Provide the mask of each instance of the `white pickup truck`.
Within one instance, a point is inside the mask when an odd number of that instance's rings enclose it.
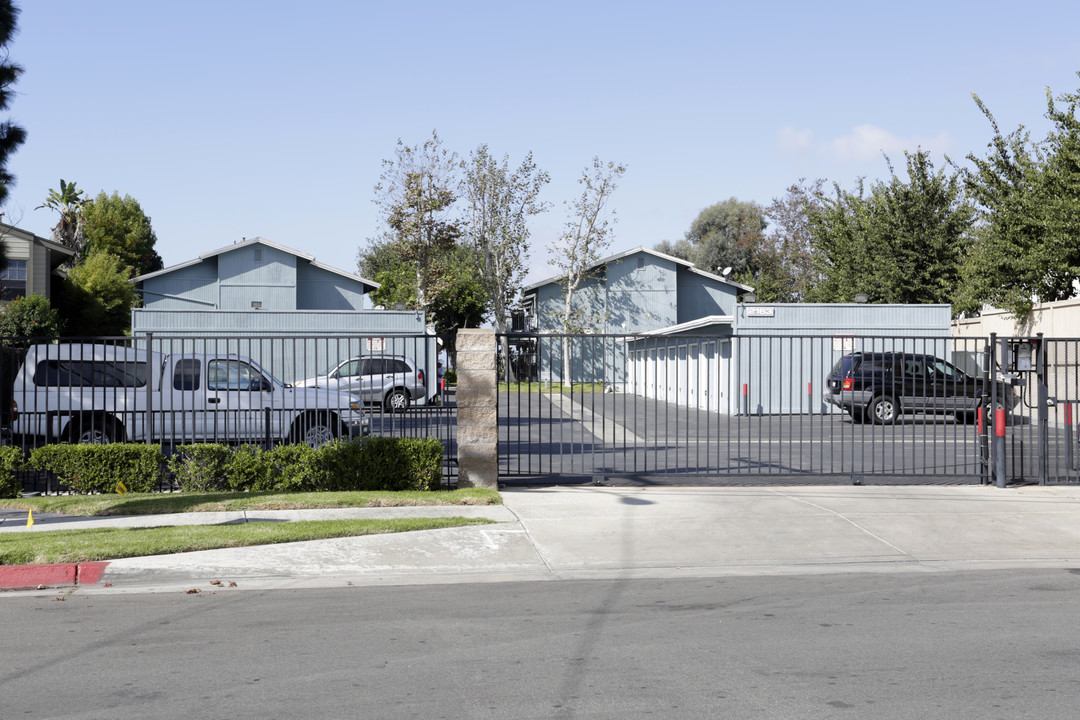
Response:
[[[348,393],[295,387],[281,383],[251,359],[240,355],[188,354],[164,354],[117,345],[91,344],[31,345],[13,384],[12,435],[37,442],[159,442],[170,444],[197,442],[301,442],[317,447],[335,438],[350,438],[368,432],[360,399]]]

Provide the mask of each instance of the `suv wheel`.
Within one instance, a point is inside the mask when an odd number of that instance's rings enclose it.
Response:
[[[882,395],[877,397],[871,402],[868,414],[873,421],[879,424],[886,425],[893,424],[896,420],[899,413],[899,406],[892,396],[886,395]]]
[[[395,388],[386,394],[384,405],[386,410],[392,412],[404,412],[409,408],[411,401],[408,391],[403,388]]]

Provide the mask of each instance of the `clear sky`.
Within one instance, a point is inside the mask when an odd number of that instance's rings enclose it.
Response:
[[[530,281],[552,276],[547,249],[566,219],[562,202],[578,195],[577,177],[595,154],[629,168],[612,202],[619,217],[611,253],[681,238],[700,209],[730,197],[767,204],[800,178],[824,178],[851,189],[858,177],[887,177],[883,151],[902,169],[904,149],[923,148],[961,160],[969,153],[984,154],[992,131],[970,96],[979,93],[1006,132],[1024,123],[1038,139],[1045,135],[1045,86],[1056,94],[1080,90],[1080,4],[1074,0],[876,3],[860,2],[506,2],[412,2],[232,0],[17,0],[23,11],[9,58],[26,68],[7,116],[27,128],[29,140],[8,162],[18,181],[3,211],[8,222],[49,238],[56,214],[35,209],[62,178],[89,191],[132,195],[151,218],[166,267],[254,235],[313,255],[321,262],[355,273],[357,251],[381,231],[372,189],[397,140],[419,145],[436,129],[447,146],[465,156],[481,142],[516,163],[528,150],[553,178],[544,195],[555,206],[534,223]]]

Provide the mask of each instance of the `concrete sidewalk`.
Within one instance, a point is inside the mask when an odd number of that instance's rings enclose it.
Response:
[[[35,531],[88,524],[164,524],[168,522],[231,522],[348,517],[463,515],[496,519],[495,525],[123,559],[107,563],[95,584],[80,585],[80,592],[139,592],[187,589],[218,590],[209,581],[235,582],[237,589],[603,578],[643,578],[835,572],[917,572],[975,568],[1080,567],[1080,487],[1027,487],[1003,489],[979,486],[943,487],[803,486],[779,488],[671,488],[546,487],[503,490],[504,506],[468,506],[272,512],[164,516],[36,521]]]

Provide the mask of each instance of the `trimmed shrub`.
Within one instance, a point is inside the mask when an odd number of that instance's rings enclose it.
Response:
[[[360,443],[361,451],[358,460],[360,486],[350,489],[363,490],[438,490],[441,485],[441,465],[444,449],[441,441],[433,438],[422,439],[406,438],[367,437]]]
[[[24,467],[25,462],[23,454],[20,448],[11,445],[0,447],[0,498],[15,498],[20,496],[22,492],[22,481],[16,476],[16,472]]]
[[[233,447],[214,443],[181,445],[166,463],[159,446],[119,443],[95,445],[52,444],[34,450],[26,467],[53,472],[63,484],[76,493],[112,493],[121,480],[130,492],[149,492],[158,486],[165,468],[184,491],[365,491],[436,490],[441,487],[443,446],[438,439],[368,437],[358,441],[335,441],[316,449],[303,444],[277,446],[267,451],[256,445]],[[9,465],[0,453],[0,493],[4,493],[4,478],[22,465],[14,465],[19,448],[0,448],[0,452],[14,451]],[[10,492],[21,493],[21,484]]]
[[[263,482],[256,485],[256,490],[301,491],[312,491],[324,489],[327,482],[325,469],[317,462],[320,451],[305,444],[277,446],[263,453],[262,460],[265,465],[265,473]]]
[[[111,443],[113,444],[45,445],[32,451],[28,464],[33,469],[53,472],[62,484],[66,485],[71,491],[82,494],[115,492],[118,482],[122,482],[130,492],[148,492],[159,486],[165,460],[160,446],[129,443]]]
[[[181,489],[187,491],[215,491],[230,490],[230,485],[228,480],[229,466],[232,455],[231,449],[223,444],[206,443],[179,446],[169,461],[168,468]]]
[[[267,473],[267,467],[263,460],[264,450],[259,446],[243,445],[234,449],[231,454],[227,470],[227,481],[230,488],[234,490],[247,491],[258,489],[266,489],[266,483],[264,479]]]

